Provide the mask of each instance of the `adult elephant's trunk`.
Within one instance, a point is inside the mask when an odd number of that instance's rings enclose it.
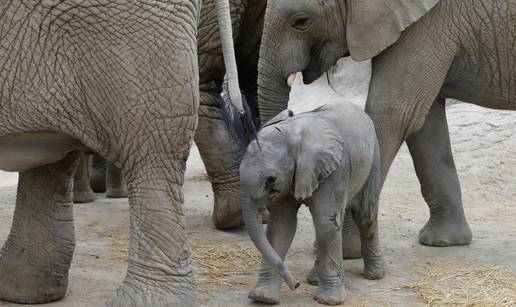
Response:
[[[243,215],[247,230],[251,239],[260,252],[262,256],[280,275],[286,282],[288,284],[289,288],[293,290],[299,287],[300,283],[294,278],[268,240],[262,228],[262,216],[259,210],[260,206],[251,203],[250,199],[247,197],[242,197],[241,204]]]
[[[275,22],[266,16],[260,51],[258,70],[258,104],[261,124],[264,124],[273,117],[282,111],[288,108],[288,103],[290,92],[290,86],[287,81],[287,77],[292,81],[289,77],[290,71],[284,71],[286,65],[280,59],[278,47],[282,44],[279,42],[282,38],[281,33],[282,25],[273,23]],[[268,9],[267,14],[270,13]]]
[[[243,103],[239,84],[238,73],[234,45],[229,2],[228,0],[215,0],[215,4],[217,13],[220,32],[221,45],[223,52],[228,84],[228,92],[233,105],[238,112],[244,112]]]
[[[233,138],[240,144],[247,145],[249,135],[255,136],[256,132],[251,112],[244,101],[240,90],[234,45],[230,12],[229,0],[215,0],[215,4],[218,18],[220,36],[226,70],[227,86],[222,96],[223,100],[222,111],[224,116],[224,120],[229,131]]]

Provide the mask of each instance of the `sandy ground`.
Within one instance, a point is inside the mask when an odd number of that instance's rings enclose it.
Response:
[[[401,305],[411,306],[427,305],[415,291],[403,288],[404,285],[420,281],[426,277],[425,271],[429,263],[451,260],[467,268],[502,266],[516,274],[516,136],[516,112],[489,110],[466,104],[455,104],[448,107],[448,115],[455,158],[461,181],[466,214],[474,235],[474,242],[469,246],[445,248],[426,247],[417,243],[417,234],[428,218],[428,209],[420,194],[419,187],[407,149],[403,147],[392,168],[381,197],[380,228],[388,274],[382,281],[368,281],[361,276],[362,260],[345,260],[347,299],[345,305],[362,306]],[[94,203],[75,206],[77,246],[72,266],[68,293],[65,299],[50,305],[55,306],[102,306],[124,276],[126,265],[126,242],[128,234],[128,200],[109,200],[98,194],[99,200]],[[211,214],[213,197],[198,151],[194,148],[188,163],[185,197],[188,236],[195,247],[213,245],[231,250],[236,247],[253,248],[244,230],[222,232],[214,229],[211,223]],[[293,98],[295,110],[310,109],[318,102],[344,98],[363,105],[367,88],[369,64],[342,64],[339,66],[355,66],[350,70],[341,69],[335,73],[331,83],[335,90],[329,89],[328,83],[322,80],[311,86],[302,87],[297,84]],[[253,305],[246,296],[257,275],[252,273],[233,276],[230,283],[221,280],[198,286],[201,306],[240,306]],[[304,280],[313,262],[312,243],[314,234],[308,209],[304,208],[300,211],[298,231],[286,262],[299,280]],[[16,174],[0,173],[0,245],[7,237],[14,209]],[[304,283],[299,289],[293,292],[284,287],[281,305],[286,306],[304,306],[317,305],[310,295],[314,288]],[[196,264],[197,279],[207,279],[199,273],[202,268]],[[10,304],[0,302],[0,306],[10,306]],[[442,271],[450,271],[443,264]],[[225,259],[231,265],[232,259]],[[251,265],[252,272],[257,266]]]

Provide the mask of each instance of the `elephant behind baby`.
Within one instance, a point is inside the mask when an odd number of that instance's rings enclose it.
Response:
[[[407,142],[421,186],[422,193],[430,209],[430,219],[421,231],[419,239],[422,244],[437,246],[462,245],[471,243],[472,235],[463,210],[459,181],[452,155],[445,111],[445,98],[453,98],[491,108],[516,110],[516,49],[513,44],[516,39],[516,0],[355,0],[309,1],[269,0],[264,25],[259,66],[259,111],[262,124],[287,107],[290,90],[291,74],[302,71],[304,83],[311,83],[333,66],[340,57],[349,56],[356,60],[372,59],[372,78],[365,109],[374,121],[381,150],[383,181],[403,141]]]
[[[220,96],[225,69],[222,55],[221,42],[218,34],[217,19],[215,8],[215,0],[205,0],[202,5],[197,37],[200,84],[200,96],[199,123],[195,135],[195,140],[204,163],[212,186],[214,197],[214,206],[212,218],[215,227],[219,229],[229,229],[239,227],[243,224],[239,202],[239,165],[245,151],[242,147],[235,143],[225,127],[222,114],[220,108],[221,100]],[[266,0],[235,0],[230,2],[236,53],[240,84],[258,125],[257,94],[258,56],[266,5]],[[74,200],[79,203],[94,201],[95,197],[90,187],[86,168],[82,167],[76,176],[74,191]],[[123,179],[117,169],[108,163],[107,168],[108,185],[106,193],[108,197],[124,197]],[[96,174],[92,181],[98,186],[99,179],[106,181],[105,174],[106,165],[99,167],[95,167],[90,171]]]

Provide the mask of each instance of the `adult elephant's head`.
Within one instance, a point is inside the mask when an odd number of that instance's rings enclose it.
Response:
[[[360,61],[372,58],[394,43],[400,36],[403,30],[422,16],[440,0],[268,0],[260,54],[258,83],[259,87],[259,107],[261,122],[264,123],[287,107],[291,82],[295,73],[302,72],[304,82],[308,84],[316,80],[342,57],[350,55],[354,60]]]

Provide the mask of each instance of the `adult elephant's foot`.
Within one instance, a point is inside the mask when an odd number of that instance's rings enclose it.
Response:
[[[178,288],[174,288],[166,290],[160,288],[140,287],[141,284],[132,282],[124,282],[117,290],[112,298],[107,302],[106,306],[117,307],[130,307],[153,306],[159,307],[164,306],[196,306],[196,298],[195,291],[193,290],[177,292]]]
[[[240,206],[240,193],[238,184],[213,184],[214,198],[214,209],[212,215],[212,220],[216,228],[220,230],[228,230],[241,227],[244,223]],[[262,223],[267,224],[269,217],[269,212],[265,209],[262,214]]]
[[[73,202],[76,203],[88,203],[93,202],[96,200],[96,196],[93,190],[89,189],[85,191],[80,191],[74,190],[73,195]]]
[[[352,216],[351,211],[346,211],[342,231],[342,251],[343,259],[357,259],[362,257],[361,250],[361,242],[359,229],[353,220]]]
[[[256,286],[250,293],[248,297],[252,300],[258,302],[269,304],[275,304],[279,303],[280,299],[281,285],[281,281],[278,277],[273,279],[269,279],[265,280],[263,279],[259,280]]]
[[[432,214],[429,220],[420,232],[419,237],[420,243],[424,245],[442,247],[452,246],[469,245],[472,240],[472,233],[465,217],[463,213],[461,214]]]
[[[214,207],[212,215],[212,220],[216,228],[220,230],[227,230],[241,227],[243,224],[242,212],[240,206],[240,196],[238,183],[230,183],[222,184],[212,184],[214,196]]]
[[[319,286],[315,292],[314,299],[321,304],[330,305],[338,305],[343,303],[345,299],[345,292],[344,287],[340,284],[330,286],[328,285],[323,286]]]
[[[68,273],[60,270],[56,272],[49,267],[31,264],[23,255],[23,248],[16,251],[10,252],[2,251],[0,258],[0,300],[23,304],[38,304],[47,303],[59,300],[65,296],[67,290],[68,278]],[[13,246],[9,248],[17,248]]]
[[[107,191],[106,192],[106,197],[109,198],[127,198],[128,196],[128,192],[126,188],[124,187],[108,187]]]

